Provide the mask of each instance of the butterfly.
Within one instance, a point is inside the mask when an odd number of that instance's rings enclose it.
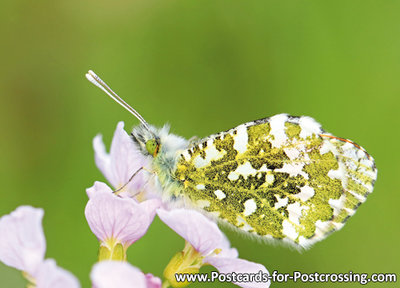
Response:
[[[282,114],[242,124],[232,129],[205,138],[190,141],[170,133],[167,127],[159,129],[147,123],[144,118],[114,92],[91,70],[86,75],[87,79],[100,88],[137,118],[142,123],[132,129],[132,140],[140,149],[144,156],[151,158],[151,167],[165,203],[198,210],[213,219],[246,234],[262,239],[287,243],[299,249],[308,248],[331,233],[342,228],[348,219],[372,191],[377,177],[377,170],[374,160],[361,146],[350,140],[334,136],[323,130],[320,124],[308,116],[293,116]]]

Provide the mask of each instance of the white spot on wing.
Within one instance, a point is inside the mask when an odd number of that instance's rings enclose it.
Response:
[[[330,170],[327,175],[332,179],[337,179],[341,181],[342,183],[342,187],[345,188],[347,187],[347,182],[346,171],[344,165],[340,160],[339,163],[338,161],[339,166],[337,170]]]
[[[329,199],[328,203],[333,209],[334,210],[333,213],[334,216],[338,216],[340,212],[344,205],[345,199],[346,201],[346,197],[347,196],[343,195],[338,199]]]
[[[242,153],[246,152],[247,148],[248,140],[247,128],[245,125],[241,125],[236,128],[237,133],[238,134],[234,135],[234,143],[233,148],[237,150],[239,152],[237,153]]]
[[[205,185],[203,184],[199,184],[195,187],[199,190],[204,190],[205,189]]]
[[[250,162],[246,162],[243,164],[238,166],[235,171],[231,171],[229,175],[228,174],[228,179],[230,179],[232,181],[237,180],[241,174],[246,180],[249,175],[254,175],[258,172],[251,166]]]
[[[307,209],[309,208],[305,206],[301,206],[300,203],[296,202],[297,203],[289,204],[287,207],[287,208],[289,215],[289,221],[290,221],[295,224],[300,225],[300,224],[299,220],[302,215],[302,211],[303,209]]]
[[[300,153],[299,149],[293,148],[284,148],[284,149],[285,154],[290,158],[288,159],[293,160],[299,157]]]
[[[274,175],[272,173],[268,173],[265,178],[266,183],[269,185],[273,184],[275,179]]]
[[[258,171],[259,172],[264,172],[273,171],[271,169],[267,168],[266,164],[263,164]]]
[[[315,223],[315,225],[317,229],[315,231],[315,235],[312,237],[318,239],[322,239],[324,236],[326,232],[329,228],[330,224],[331,226],[332,221],[325,221],[317,220]]]
[[[201,168],[207,165],[209,163],[199,155],[198,154],[194,160],[194,166],[197,168]]]
[[[305,202],[309,200],[310,198],[314,196],[315,192],[313,188],[307,185],[304,186],[300,188],[300,193],[293,195],[297,197],[302,201]]]
[[[189,153],[185,150],[185,152],[184,150],[182,154],[184,158],[187,162],[190,158],[190,157]]]
[[[343,144],[342,149],[345,150],[355,150],[355,148],[354,144],[350,143],[351,142],[347,142]]]
[[[343,152],[343,156],[350,158],[357,162],[358,162],[359,159],[357,155],[358,148],[357,148],[352,144],[347,142],[342,146]]]
[[[206,160],[209,161],[213,160],[217,160],[223,157],[226,153],[226,151],[222,150],[223,151],[218,151],[215,146],[216,145],[213,144],[209,145],[204,149],[206,154]]]
[[[197,168],[201,168],[211,163],[212,160],[217,160],[223,157],[226,153],[226,151],[219,151],[214,147],[216,146],[212,144],[203,149],[203,150],[205,153],[205,159],[199,155],[198,154],[194,160],[194,166]]]
[[[288,173],[290,177],[294,177],[298,175],[300,175],[307,179],[309,178],[308,174],[303,171],[304,163],[284,163],[283,167],[279,169],[276,169],[273,171],[277,172],[281,172]]]
[[[243,214],[244,216],[248,216],[252,214],[256,211],[257,207],[256,203],[254,199],[250,199],[245,202],[244,203],[244,209],[245,207]]]
[[[371,160],[367,158],[364,158],[360,160],[360,164],[361,164],[368,167],[373,167],[374,162]]]
[[[314,134],[319,134],[323,131],[321,129],[321,125],[312,118],[307,116],[301,116],[299,120],[299,124],[301,128],[300,137],[302,138],[306,138],[313,135]]]
[[[226,196],[226,195],[223,191],[219,190],[215,190],[217,191],[214,191],[215,196],[216,194],[217,199],[221,200],[225,198]]]
[[[336,148],[330,141],[326,140],[325,140],[322,145],[320,149],[320,154],[322,155],[329,152],[332,152],[335,156],[339,154]]]
[[[284,234],[289,238],[294,241],[298,237],[298,233],[295,228],[288,220],[284,220],[282,224],[283,228],[283,234]]]
[[[233,170],[232,173],[231,171],[227,178],[232,181],[234,181],[238,179],[239,177],[239,176],[236,172],[235,174]]]
[[[368,156],[366,154],[362,149],[358,149],[357,152],[357,157],[360,159]]]
[[[270,127],[271,127],[270,134],[274,136],[274,139],[269,140],[271,141],[272,147],[276,147],[278,148],[282,146],[288,140],[287,136],[285,132],[285,124],[288,119],[287,115],[285,114],[279,114],[274,116],[269,119]]]
[[[276,197],[277,201],[274,206],[275,209],[280,209],[278,208],[284,207],[288,204],[288,200],[287,196],[286,198],[280,198],[279,194],[274,196]]]

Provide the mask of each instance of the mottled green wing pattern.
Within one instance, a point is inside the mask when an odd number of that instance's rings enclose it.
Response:
[[[318,123],[310,117],[295,117],[281,114],[268,118],[243,124],[228,131],[208,137],[193,145],[181,154],[174,176],[182,183],[185,200],[194,207],[205,211],[221,220],[243,231],[268,239],[279,239],[299,247],[307,247],[324,238],[331,232],[340,229],[361,203],[365,201],[368,194],[372,192],[377,173],[373,159],[359,146],[351,141],[333,136],[323,131]]]

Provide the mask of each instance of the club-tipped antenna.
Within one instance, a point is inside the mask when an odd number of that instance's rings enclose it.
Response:
[[[91,70],[90,69],[86,75],[85,75],[88,80],[95,85],[101,89],[116,102],[119,104],[127,110],[133,115],[144,125],[146,129],[150,131],[149,126],[148,124],[140,114],[128,104],[111,89],[104,81]]]

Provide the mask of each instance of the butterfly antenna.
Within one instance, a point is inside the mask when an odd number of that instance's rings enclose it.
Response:
[[[133,115],[144,125],[146,129],[150,131],[149,126],[148,124],[140,114],[128,104],[111,89],[106,83],[91,70],[90,69],[86,75],[85,75],[88,80],[95,85],[101,89],[116,102],[126,109],[127,110]]]

